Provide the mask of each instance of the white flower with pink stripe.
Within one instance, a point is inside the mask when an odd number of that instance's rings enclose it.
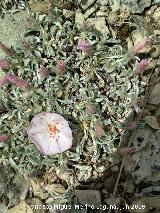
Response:
[[[44,112],[35,116],[32,120],[28,131],[28,135],[31,142],[35,144],[40,151],[41,152],[45,155],[50,155],[54,154],[61,153],[69,149],[72,145],[72,131],[70,127],[69,126],[68,121],[65,120],[64,117],[56,113],[52,113]]]

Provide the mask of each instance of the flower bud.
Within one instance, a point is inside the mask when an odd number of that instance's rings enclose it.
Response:
[[[78,46],[79,49],[88,54],[91,54],[92,52],[92,48],[88,42],[89,41],[84,40],[80,41],[80,42]]]
[[[104,133],[103,125],[97,121],[97,122],[94,123],[94,126],[97,139],[98,138],[100,138]]]
[[[135,70],[135,74],[143,74],[144,70],[145,72],[146,67],[148,64],[148,60],[146,59],[142,59],[136,66]]]
[[[63,60],[60,60],[58,61],[57,62],[56,68],[57,74],[62,74],[63,73],[65,69],[65,65]]]
[[[132,51],[130,52],[135,54],[141,50],[146,47],[147,43],[148,45],[150,41],[150,39],[145,36],[142,41],[139,42],[134,45],[131,50]]]
[[[47,77],[45,76],[49,75],[50,71],[44,66],[41,64],[39,70],[39,72],[42,77]]]
[[[9,81],[10,82],[17,86],[17,87],[24,88],[28,87],[28,85],[27,81],[24,80],[13,74],[9,74],[8,73],[7,78]]]

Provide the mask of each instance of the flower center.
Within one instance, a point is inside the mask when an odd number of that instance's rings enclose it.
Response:
[[[56,126],[52,124],[48,124],[48,129],[50,136],[53,136],[54,138],[55,134],[56,136],[57,130]]]

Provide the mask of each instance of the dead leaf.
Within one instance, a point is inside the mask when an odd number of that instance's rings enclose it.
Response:
[[[144,117],[144,122],[145,120],[147,124],[154,129],[159,129],[159,127],[158,123],[156,119],[156,117],[149,115]]]

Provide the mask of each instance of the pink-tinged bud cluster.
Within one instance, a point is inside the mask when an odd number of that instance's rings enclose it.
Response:
[[[12,83],[18,87],[23,88],[24,88],[28,87],[28,83],[24,80],[20,78],[15,75],[11,74],[8,74],[7,77],[8,80]]]
[[[125,127],[130,130],[137,128],[136,127],[136,123],[134,122],[131,122],[127,123]]]
[[[79,42],[81,43],[78,44],[78,48],[84,52],[88,54],[91,54],[93,50],[90,44],[89,44],[87,40],[83,40]]]
[[[5,60],[1,59],[0,62],[0,67],[1,69],[5,69],[9,68],[9,64],[7,60]]]
[[[97,138],[100,138],[104,133],[103,125],[99,122],[98,121],[94,123],[95,133]]]
[[[131,52],[135,54],[141,50],[146,47],[146,45],[150,43],[150,39],[145,36],[142,41],[139,42],[132,47]]]
[[[133,154],[140,150],[140,148],[136,148],[133,147],[129,148],[121,148],[119,151],[120,154],[124,156],[126,155]]]
[[[50,73],[50,72],[46,67],[41,64],[39,70],[40,75],[43,77],[45,77],[49,75]]]
[[[144,70],[145,72],[146,67],[148,64],[148,60],[146,59],[142,59],[136,66],[135,70],[135,74],[143,74]]]
[[[1,136],[0,134],[0,142],[4,142],[8,141],[10,137],[8,137],[10,136],[6,134],[2,134]]]
[[[24,80],[13,74],[8,74],[1,79],[0,80],[0,87],[1,87],[8,83],[11,83],[17,86],[18,87],[23,88],[27,88],[29,86],[27,82],[27,81]]]
[[[62,74],[64,72],[65,68],[65,64],[63,60],[59,60],[58,62],[57,60],[56,69],[57,74]]]
[[[86,112],[88,116],[92,116],[94,114],[95,110],[95,108],[93,104],[91,103],[90,102],[86,108]]]

